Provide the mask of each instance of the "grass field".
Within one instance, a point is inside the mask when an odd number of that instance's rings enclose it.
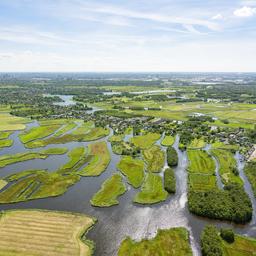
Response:
[[[133,137],[132,139],[131,137],[131,142],[137,147],[142,148],[140,149],[145,149],[151,147],[156,141],[160,139],[161,135],[157,133],[146,133],[148,134]]]
[[[129,237],[122,241],[118,252],[118,256],[160,256],[192,256],[192,252],[189,241],[189,235],[188,231],[184,228],[171,228],[173,229],[158,230],[157,234],[154,238],[150,239],[144,239],[138,242],[133,240]]]
[[[0,190],[4,188],[8,183],[7,181],[0,179]]]
[[[38,210],[14,210],[10,211],[1,212],[0,219],[0,233],[1,237],[0,248],[0,255],[11,256],[47,256],[87,256],[92,255],[93,245],[91,241],[85,240],[83,243],[82,237],[88,229],[93,226],[96,220],[85,215],[81,214],[61,212]]]
[[[54,136],[59,137],[57,136],[61,136],[77,127],[77,124],[75,122],[67,121],[67,123],[58,130],[54,135]]]
[[[9,147],[13,145],[13,140],[9,139],[1,139],[0,142],[0,149],[5,147]]]
[[[109,178],[102,184],[101,188],[93,197],[90,202],[93,206],[102,207],[109,207],[115,205],[119,203],[117,199],[118,197],[126,192],[126,187],[123,183],[121,175],[117,174],[115,174]]]
[[[168,193],[164,190],[163,185],[162,178],[156,174],[148,173],[142,185],[141,191],[136,194],[134,199],[133,200],[134,202],[142,204],[152,204],[157,203],[163,201],[165,201],[168,195]]]
[[[192,173],[198,173],[209,174],[211,175],[215,173],[215,165],[214,161],[210,155],[205,151],[201,150],[188,150],[187,152],[190,163],[188,170]]]
[[[200,139],[196,138],[188,145],[189,150],[190,149],[199,149],[205,147],[206,145],[205,141],[201,138]]]
[[[8,137],[13,133],[8,131],[2,131],[4,132],[0,132],[0,140],[6,139],[10,138]]]
[[[164,165],[165,155],[164,153],[158,145],[155,145],[151,147],[144,150],[143,151],[143,156],[147,165],[147,171],[150,172],[160,172]]]
[[[6,165],[13,164],[19,162],[35,159],[45,159],[50,155],[57,154],[55,155],[64,154],[68,151],[67,150],[66,148],[49,148],[51,149],[44,150],[37,152],[29,152],[19,153],[11,155],[6,155],[0,156],[0,168],[3,167],[8,166]]]
[[[25,124],[29,122],[29,120],[21,117],[18,117],[10,115],[8,112],[1,112],[0,110],[0,132],[3,131],[9,131],[22,130],[26,128],[26,126]]]
[[[89,144],[88,149],[88,155],[90,156],[91,160],[88,165],[78,172],[80,176],[99,176],[107,167],[111,159],[111,158],[106,142],[102,141],[104,142],[98,142],[91,144]]]
[[[195,173],[190,173],[188,177],[189,187],[192,191],[198,191],[202,192],[210,190],[215,189],[217,188],[216,181],[216,176],[212,175],[207,175]]]
[[[76,129],[70,132],[71,133],[66,133],[61,136],[52,136],[45,139],[39,139],[31,141],[24,145],[28,148],[33,148],[42,147],[46,146],[50,144],[62,144],[71,142],[76,141],[91,141],[99,139],[104,137],[108,135],[109,133],[109,129],[107,129],[100,127],[94,127],[94,123],[90,121],[91,122],[86,122],[84,123]],[[45,126],[40,126],[43,127],[47,127]]]
[[[215,149],[211,150],[211,152],[217,159],[220,165],[220,167],[219,172],[223,183],[226,184],[230,183],[231,182],[237,183],[241,185],[243,185],[243,182],[239,175],[236,175],[234,170],[237,170],[236,162],[234,158],[234,155],[228,150],[218,149]]]
[[[212,148],[216,149],[220,149],[235,150],[235,151],[239,150],[239,145],[233,144],[235,145],[227,144],[222,143],[224,142],[217,141],[212,144]]]
[[[126,156],[121,159],[122,160],[118,163],[117,167],[127,178],[129,184],[130,184],[135,188],[136,188],[140,187],[143,181],[144,177],[144,163],[143,161],[139,159],[135,159],[130,156]]]
[[[26,144],[27,143],[35,140],[40,139],[47,137],[51,135],[62,126],[59,124],[57,125],[53,125],[45,126],[47,125],[42,126],[34,127],[27,131],[25,131],[19,134],[19,137],[22,143]]]
[[[213,159],[206,151],[200,150],[193,150],[191,149],[187,151],[187,152],[189,160],[189,165],[188,169],[189,173],[188,178],[189,189],[192,191],[201,192],[208,191],[217,188],[217,182],[215,174],[215,164]]]
[[[70,159],[67,163],[60,168],[62,171],[66,171],[72,169],[77,169],[75,168],[78,164],[86,155],[87,148],[83,147],[78,147],[76,148],[75,148],[70,151],[69,151],[68,155]]]
[[[256,249],[256,239],[251,238],[243,236],[237,235],[235,235],[235,241],[232,243],[227,243],[226,241],[222,240],[223,256],[251,256],[255,255]]]
[[[124,138],[124,134],[119,134],[117,135],[113,135],[108,139],[110,143],[111,142],[119,142],[123,141]]]
[[[161,144],[163,146],[172,146],[175,141],[175,137],[170,135],[166,135],[162,141]]]
[[[250,183],[252,187],[254,194],[255,198],[256,196],[256,162],[248,162],[245,166],[245,167],[244,171],[247,176]]]
[[[0,203],[10,203],[26,201],[34,199],[58,196],[66,192],[69,187],[73,185],[80,180],[79,175],[72,174],[64,176],[55,172],[56,173],[49,173],[44,170],[30,170],[28,171],[24,171],[14,175],[4,178],[5,181],[12,182],[12,184],[5,189],[0,193]]]

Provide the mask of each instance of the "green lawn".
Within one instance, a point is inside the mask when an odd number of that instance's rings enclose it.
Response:
[[[146,133],[146,134],[138,136],[131,138],[131,142],[137,147],[142,148],[140,149],[145,149],[151,147],[155,142],[161,138],[161,135],[157,133]]]
[[[162,178],[156,174],[148,173],[142,185],[141,191],[137,193],[133,201],[137,203],[144,204],[152,204],[157,203],[163,201],[165,201],[168,195],[168,193],[164,190],[163,185]]]
[[[139,159],[135,159],[130,156],[126,156],[121,159],[122,160],[118,163],[117,167],[127,178],[129,184],[130,184],[135,188],[136,188],[140,187],[143,181],[144,177],[144,163],[143,161]]]
[[[171,228],[173,229],[158,230],[157,234],[154,238],[150,239],[144,239],[138,242],[133,240],[129,237],[122,241],[118,252],[118,256],[192,256],[192,251],[190,245],[189,239],[189,235],[188,231],[184,228]]]
[[[126,187],[123,183],[121,175],[117,174],[115,174],[109,178],[102,184],[101,188],[93,197],[90,202],[93,206],[104,207],[109,207],[115,205],[119,203],[117,199],[118,197],[126,192]]]
[[[170,135],[166,135],[163,140],[162,139],[161,145],[166,146],[172,146],[175,141],[175,137]]]
[[[164,165],[165,155],[164,153],[158,145],[155,145],[151,147],[144,150],[143,151],[143,156],[147,165],[147,171],[150,172],[160,172]]]

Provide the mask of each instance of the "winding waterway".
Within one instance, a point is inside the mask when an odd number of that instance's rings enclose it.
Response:
[[[57,210],[71,211],[83,213],[97,218],[98,222],[94,227],[86,236],[92,240],[96,243],[95,256],[113,255],[117,255],[118,248],[121,242],[126,236],[130,236],[134,239],[138,240],[155,236],[157,229],[161,229],[175,227],[186,227],[190,233],[190,239],[194,255],[200,255],[199,237],[202,230],[205,225],[210,223],[219,226],[226,226],[233,227],[238,233],[256,237],[256,220],[255,215],[256,203],[249,183],[243,172],[244,163],[240,155],[237,152],[236,157],[240,174],[244,182],[244,186],[252,201],[254,209],[253,218],[251,222],[245,225],[236,225],[232,223],[211,220],[190,214],[187,207],[187,172],[188,160],[186,152],[178,150],[179,136],[177,136],[173,147],[178,151],[179,161],[178,166],[174,169],[176,177],[176,193],[165,202],[150,206],[143,206],[133,203],[132,200],[138,190],[133,188],[125,181],[128,191],[120,197],[120,204],[109,208],[99,208],[90,206],[90,200],[94,193],[98,191],[103,181],[113,173],[118,172],[116,166],[121,157],[113,153],[107,137],[101,140],[106,140],[111,154],[111,161],[106,171],[98,177],[82,177],[80,181],[69,189],[64,195],[53,198],[48,198],[12,204],[0,205],[0,210],[28,208],[33,208]],[[10,165],[0,169],[0,177],[28,169],[46,169],[53,171],[68,161],[67,155],[60,155],[58,156],[51,156],[44,160],[33,160]],[[15,132],[10,137],[15,140],[13,146],[0,151],[0,155],[22,152],[27,150],[19,140],[18,137],[19,132]],[[81,142],[74,142],[63,145],[70,149],[82,145],[86,146],[89,143]],[[36,120],[27,126],[30,127],[38,125]],[[61,147],[62,145],[50,145],[47,147]],[[218,168],[218,163],[216,166],[216,173]]]

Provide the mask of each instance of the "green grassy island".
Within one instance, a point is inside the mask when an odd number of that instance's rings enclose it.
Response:
[[[129,184],[130,184],[135,188],[136,188],[140,187],[143,181],[144,177],[144,163],[143,161],[139,159],[135,159],[130,156],[126,156],[121,159],[122,160],[118,163],[117,167],[127,178]]]
[[[162,181],[161,177],[155,174],[149,173],[148,173],[142,185],[141,191],[137,193],[133,201],[140,204],[152,204],[157,203],[163,201],[165,201],[168,195],[168,193],[164,190]]]
[[[192,256],[192,252],[189,241],[189,235],[188,231],[184,228],[171,228],[173,229],[159,230],[154,238],[150,239],[144,239],[138,242],[134,241],[129,237],[122,241],[118,252],[118,256],[125,256],[129,255],[130,256],[144,255],[165,256]]]
[[[165,154],[164,153],[158,145],[155,145],[151,147],[144,150],[143,151],[143,156],[147,165],[147,171],[150,172],[160,172],[164,165],[165,158]]]
[[[122,178],[119,174],[114,174],[114,175],[107,179],[102,185],[100,190],[92,197],[91,201],[90,201],[93,206],[102,207],[109,207],[115,205],[119,203],[117,199],[118,197],[126,192],[126,187],[123,183]]]

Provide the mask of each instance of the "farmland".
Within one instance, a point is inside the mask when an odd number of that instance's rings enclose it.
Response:
[[[92,255],[93,247],[92,242],[87,240],[82,241],[82,237],[87,230],[93,226],[96,220],[85,215],[81,214],[61,212],[36,210],[16,210],[12,211],[7,211],[2,213],[0,217],[0,233],[2,238],[0,248],[0,255],[11,255],[15,256],[22,255],[36,255],[41,256],[46,255],[53,255],[57,256],[70,255],[78,256],[87,255]]]

